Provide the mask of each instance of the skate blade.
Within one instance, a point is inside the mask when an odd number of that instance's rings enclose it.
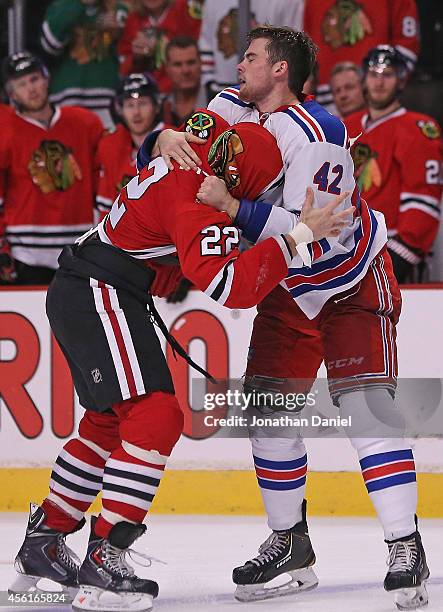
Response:
[[[290,576],[290,580],[284,584],[273,587],[265,587],[268,583],[264,584],[238,585],[234,594],[235,598],[239,601],[243,602],[247,602],[263,600],[285,596],[293,595],[302,592],[311,590],[317,587],[318,583],[318,579],[313,569],[309,567],[298,570],[294,570],[286,573]]]
[[[400,589],[395,593],[395,602],[398,609],[404,611],[417,609],[426,606],[428,603],[428,595],[424,581],[420,586],[410,588]]]
[[[115,593],[97,587],[89,586],[80,586],[79,590],[72,604],[73,611],[81,612],[85,610],[90,611],[123,612],[121,611],[140,612],[146,612],[152,609],[153,605],[153,596],[145,593],[133,593],[129,592]]]
[[[58,594],[57,601],[60,604],[71,604],[75,597],[79,589],[75,587],[67,587],[43,577],[23,574],[18,573],[15,580],[8,589],[8,594],[17,594],[30,593],[42,595],[54,594]],[[57,588],[40,588],[38,585],[39,581],[44,581],[48,584],[53,585],[57,585]]]

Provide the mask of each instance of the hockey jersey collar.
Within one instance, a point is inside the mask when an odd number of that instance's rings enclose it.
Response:
[[[385,122],[403,115],[406,113],[406,109],[403,106],[381,117],[373,122],[368,124],[369,119],[369,115],[370,114],[366,113],[362,116],[361,121],[362,129],[367,133],[368,133]]]
[[[25,121],[45,131],[48,131],[53,128],[56,123],[57,123],[61,116],[61,108],[56,105],[54,113],[52,117],[48,126],[47,127],[38,121],[31,118],[25,116],[17,111],[16,112],[17,116],[18,116]]]

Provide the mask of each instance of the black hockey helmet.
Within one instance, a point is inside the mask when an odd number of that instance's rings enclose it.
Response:
[[[124,99],[144,97],[150,97],[156,106],[159,102],[159,91],[155,79],[148,74],[144,73],[133,73],[121,79],[122,80],[117,91],[117,98],[120,105]]]
[[[2,63],[2,80],[4,84],[11,80],[16,79],[28,74],[35,72],[41,72],[45,78],[49,78],[49,72],[44,62],[37,56],[26,51],[13,54],[5,58]]]
[[[379,72],[382,72],[384,68],[389,67],[393,68],[399,78],[406,78],[408,71],[407,59],[395,48],[389,45],[378,45],[378,46],[370,50],[363,61],[363,68],[366,76],[368,70],[371,68]]]

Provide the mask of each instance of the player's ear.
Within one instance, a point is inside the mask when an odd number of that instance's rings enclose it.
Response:
[[[275,63],[273,67],[274,74],[277,76],[283,76],[288,70],[288,65],[287,61],[282,60]]]

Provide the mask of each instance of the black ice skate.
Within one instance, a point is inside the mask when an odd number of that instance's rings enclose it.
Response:
[[[9,593],[15,593],[31,591],[44,592],[38,588],[37,584],[43,577],[58,583],[62,586],[66,603],[70,603],[78,590],[78,573],[80,561],[76,555],[67,546],[65,542],[66,533],[59,532],[44,525],[45,514],[42,508],[35,504],[31,504],[25,539],[15,559],[15,568],[18,574],[16,579],[9,589]],[[74,531],[79,529],[85,524],[83,519]]]
[[[315,588],[318,583],[318,579],[312,568],[316,560],[309,536],[306,518],[306,501],[304,499],[302,509],[303,520],[290,529],[282,531],[274,531],[271,535],[260,547],[258,556],[233,570],[233,582],[238,585],[234,596],[240,601],[253,601],[289,595]],[[290,580],[280,586],[267,586],[268,583],[281,574],[289,574]]]
[[[388,562],[389,569],[384,581],[385,590],[395,592],[395,602],[399,610],[412,610],[424,606],[429,602],[425,584],[430,575],[429,569],[426,562],[426,557],[419,532],[416,531],[410,535],[391,542],[387,541],[389,552]]]
[[[152,609],[153,600],[158,594],[158,583],[147,579],[142,579],[136,576],[132,567],[127,564],[125,557],[130,551],[129,546],[146,531],[146,526],[142,524],[133,524],[123,521],[113,526],[107,539],[95,535],[94,529],[97,518],[91,517],[91,533],[88,546],[88,552],[79,572],[79,591],[72,605],[73,610],[79,611],[88,610],[101,611],[106,610],[107,612],[124,610],[140,612]]]

